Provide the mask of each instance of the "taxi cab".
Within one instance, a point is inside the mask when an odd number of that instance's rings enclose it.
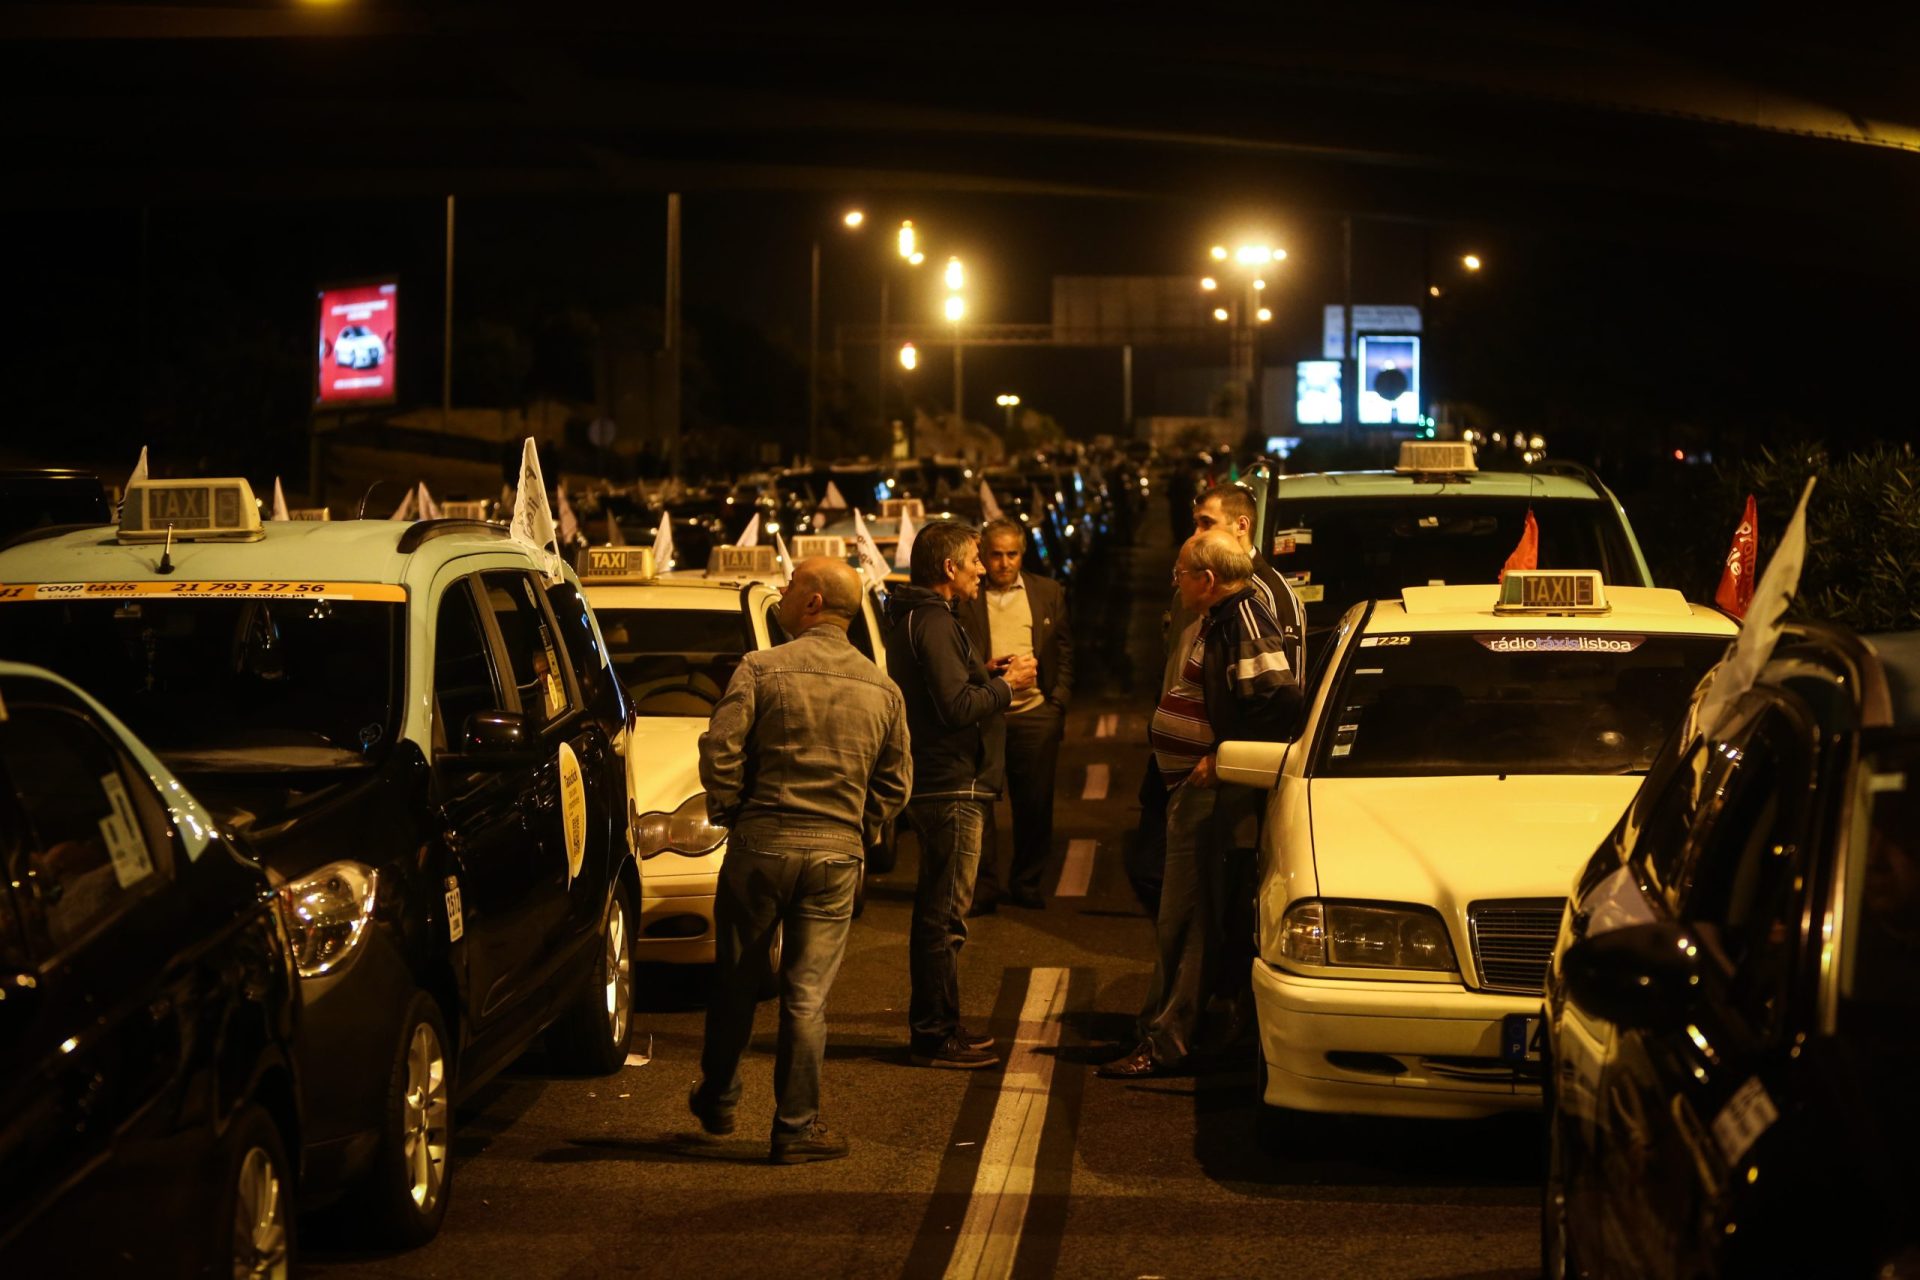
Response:
[[[630,843],[639,866],[640,906],[633,954],[641,961],[706,965],[715,962],[714,899],[728,832],[709,823],[700,779],[698,741],[743,656],[785,641],[776,613],[782,576],[774,547],[720,546],[711,551],[707,569],[656,574],[650,547],[586,547],[580,562],[585,594],[603,630],[614,671],[625,688],[631,711],[624,752],[628,773]],[[882,653],[870,601],[848,635],[869,658]]]
[[[263,522],[245,479],[151,480],[130,487],[120,524],[32,537],[0,551],[0,651],[53,669],[87,688],[129,725],[235,836],[257,851],[278,889],[304,998],[298,1050],[305,1124],[304,1190],[312,1200],[348,1192],[370,1235],[403,1244],[430,1238],[447,1210],[453,1107],[543,1033],[564,1069],[609,1073],[625,1061],[630,1002],[630,931],[638,891],[617,817],[625,812],[625,775],[615,751],[626,705],[592,616],[570,574],[548,580],[540,560],[501,526],[463,520]]]
[[[1296,743],[1223,743],[1217,760],[1221,780],[1273,789],[1262,829],[1253,984],[1263,1055],[1263,1099],[1268,1105],[1314,1111],[1465,1117],[1539,1105],[1538,1034],[1545,967],[1573,875],[1633,797],[1645,770],[1685,710],[1688,693],[1724,650],[1735,624],[1671,590],[1605,586],[1594,571],[1510,571],[1500,585],[1407,587],[1398,598],[1355,605],[1338,626],[1330,659]]]

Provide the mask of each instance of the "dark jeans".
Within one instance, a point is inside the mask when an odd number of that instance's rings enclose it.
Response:
[[[707,1012],[701,1064],[703,1101],[729,1111],[740,1097],[739,1063],[752,1035],[757,996],[763,984],[775,930],[783,931],[780,983],[781,1003],[775,1067],[775,1136],[807,1134],[818,1114],[826,1035],[825,1002],[844,955],[861,867],[860,855],[847,847],[844,837],[798,830],[782,832],[778,839],[747,840],[736,833],[726,852],[716,890],[715,913],[718,968]]]
[[[1045,866],[1052,852],[1054,804],[1058,757],[1064,729],[1064,712],[1048,702],[1029,711],[1006,717],[1005,772],[1012,813],[1013,851],[1004,885],[998,873],[997,833],[993,821],[987,823],[976,896],[985,902],[1008,892],[1025,897],[1040,896]]]
[[[910,933],[910,1036],[914,1050],[934,1052],[959,1025],[958,955],[967,937],[966,913],[973,899],[984,830],[991,813],[988,802],[971,799],[938,799],[909,803],[904,813],[920,844],[919,872]]]
[[[1168,796],[1166,854],[1156,930],[1157,956],[1153,982],[1139,1020],[1138,1033],[1151,1044],[1155,1061],[1166,1066],[1179,1065],[1191,1054],[1208,997],[1216,990],[1221,959],[1220,914],[1225,862],[1214,832],[1213,817],[1219,790],[1182,785]]]
[[[1146,772],[1139,790],[1141,813],[1137,828],[1126,844],[1123,858],[1129,883],[1151,919],[1158,916],[1166,856],[1166,827],[1168,795],[1153,754],[1148,752]]]

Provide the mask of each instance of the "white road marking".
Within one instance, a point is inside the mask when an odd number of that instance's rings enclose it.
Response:
[[[1103,800],[1107,798],[1110,785],[1110,765],[1103,763],[1088,764],[1082,796],[1083,800]]]
[[[1093,873],[1097,841],[1091,838],[1070,840],[1065,860],[1055,895],[1069,897],[1084,897],[1088,891]]]
[[[1069,969],[1033,969],[1018,1028],[1004,1072],[969,1202],[945,1275],[950,1279],[1010,1276],[1032,1196],[1061,1024],[1068,1000]]]
[[[1095,738],[1111,738],[1117,735],[1120,716],[1116,713],[1107,713],[1099,716],[1096,723]]]

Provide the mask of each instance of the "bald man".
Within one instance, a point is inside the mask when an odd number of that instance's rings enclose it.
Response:
[[[706,1019],[700,1078],[690,1091],[689,1108],[708,1134],[731,1134],[740,1091],[738,1064],[748,1043],[775,930],[784,930],[771,1160],[778,1165],[832,1159],[848,1154],[848,1142],[819,1121],[826,999],[844,953],[865,851],[904,807],[913,781],[903,697],[892,681],[848,641],[847,629],[862,607],[860,576],[843,561],[812,557],[797,564],[776,611],[789,642],[744,657],[700,740],[700,772],[711,822],[731,829],[714,902],[718,969]]]

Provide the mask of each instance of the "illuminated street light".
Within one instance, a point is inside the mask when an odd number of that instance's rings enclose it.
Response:
[[[1266,286],[1265,280],[1256,278],[1252,283],[1252,288],[1256,291],[1262,291]]]
[[[950,296],[946,299],[944,309],[946,318],[949,322],[957,324],[963,319],[966,311],[966,306],[964,298],[957,296]]]
[[[916,234],[911,220],[904,220],[900,226],[897,237],[898,252],[901,257],[917,263],[918,254],[916,242]]]
[[[1016,406],[1020,404],[1020,397],[1016,394],[1003,394],[996,397],[996,404],[1004,408]]]
[[[1213,317],[1216,321],[1223,322],[1229,320],[1229,312],[1225,307],[1214,308]]]
[[[925,259],[924,253],[915,250],[907,259],[910,265],[917,267],[923,263]]]
[[[1257,320],[1263,323],[1271,321],[1272,317],[1272,311],[1268,308],[1261,306],[1256,313]]]
[[[1254,265],[1267,263],[1274,260],[1274,253],[1271,248],[1262,245],[1240,246],[1234,253],[1235,260],[1243,265]]]
[[[918,359],[917,349],[913,343],[907,341],[899,350],[899,363],[904,370],[911,371],[917,369]]]
[[[1469,271],[1479,271],[1483,265],[1481,259],[1478,255],[1469,253],[1463,256],[1461,260],[1463,267]]]
[[[1224,246],[1216,245],[1210,249],[1211,257],[1217,261],[1225,261],[1228,256],[1228,251]]]
[[[1200,282],[1200,288],[1204,291],[1214,291],[1217,287],[1217,280],[1212,277],[1203,277]]]
[[[964,272],[961,261],[958,256],[950,257],[945,272],[945,280],[947,288],[951,291],[960,291],[964,286]]]
[[[856,209],[848,211],[843,217],[844,224],[851,229],[859,229],[865,221],[865,212]]]
[[[1442,289],[1437,285],[1430,285],[1429,291],[1430,296],[1437,298],[1442,295]]]

